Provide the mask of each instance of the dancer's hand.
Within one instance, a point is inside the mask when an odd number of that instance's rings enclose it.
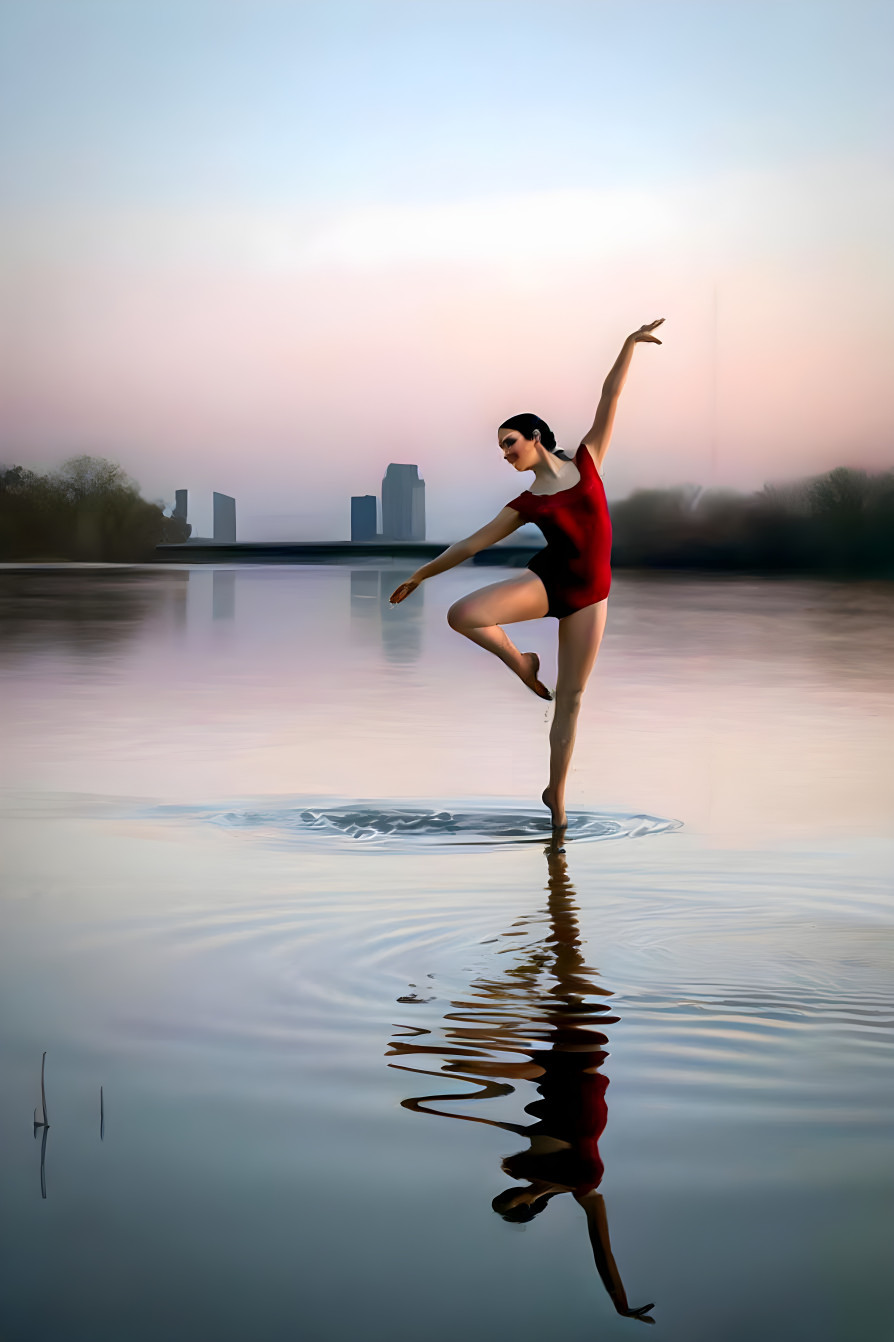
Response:
[[[390,604],[398,604],[408,597],[420,584],[419,580],[412,578],[400,584],[390,596]]]
[[[665,319],[661,318],[643,326],[628,338],[635,343],[645,342],[661,344],[661,340],[652,334],[655,328],[663,323]]]
[[[638,1308],[627,1307],[618,1309],[617,1312],[623,1317],[634,1318],[650,1324],[654,1324],[655,1320],[649,1315],[649,1311],[654,1308],[654,1303],[649,1304]]]

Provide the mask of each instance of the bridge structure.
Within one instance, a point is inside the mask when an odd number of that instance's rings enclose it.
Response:
[[[409,560],[423,562],[435,558],[448,548],[448,543],[380,541],[346,542],[229,542],[198,540],[179,544],[169,543],[157,545],[155,552],[158,561],[194,563],[264,563],[275,564],[368,563],[391,560]],[[493,546],[473,556],[471,563],[488,566],[524,567],[541,546],[512,544]]]

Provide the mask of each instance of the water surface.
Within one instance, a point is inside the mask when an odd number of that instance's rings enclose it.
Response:
[[[400,569],[92,569],[0,574],[3,882],[0,1153],[4,1198],[0,1332],[7,1339],[390,1338],[412,1329],[433,1338],[627,1338],[648,1326],[617,1311],[645,1307],[667,1339],[888,1339],[893,1333],[885,1290],[891,1238],[894,796],[894,594],[886,586],[618,577],[604,646],[585,701],[569,797],[572,822],[564,853],[552,849],[535,801],[542,786],[550,709],[443,622],[451,600],[494,576],[465,567],[436,580],[396,610],[386,604]],[[517,634],[553,667],[555,624],[543,620]],[[45,1049],[49,1129],[32,1129]]]

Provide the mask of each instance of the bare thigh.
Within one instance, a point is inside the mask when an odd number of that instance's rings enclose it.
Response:
[[[447,620],[454,629],[478,628],[542,618],[547,615],[548,599],[542,582],[536,574],[528,573],[484,587],[461,598],[450,607]]]
[[[597,656],[605,628],[608,598],[561,618],[558,623],[558,669],[556,691],[556,701],[581,694],[585,688]]]

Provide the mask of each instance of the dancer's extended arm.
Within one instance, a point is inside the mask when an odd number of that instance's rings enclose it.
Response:
[[[635,343],[663,343],[651,333],[663,322],[663,318],[645,325],[625,339],[621,351],[605,381],[593,424],[582,440],[587,446],[598,468],[600,468],[609,444],[619,397],[626,378]]]
[[[575,1200],[583,1207],[587,1217],[589,1235],[597,1269],[617,1312],[624,1317],[636,1318],[648,1323],[654,1323],[648,1312],[655,1306],[651,1303],[637,1308],[630,1307],[611,1248],[603,1196],[595,1191],[585,1193],[574,1193]]]
[[[391,595],[390,602],[396,604],[405,599],[424,580],[450,569],[509,535],[523,524],[524,520],[518,512],[506,506],[495,518],[470,536],[453,544],[433,560],[422,566],[405,582],[400,584]]]

